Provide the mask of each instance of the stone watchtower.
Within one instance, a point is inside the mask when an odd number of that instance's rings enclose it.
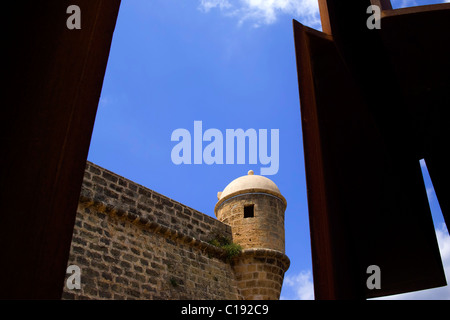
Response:
[[[218,220],[230,225],[232,229],[233,242],[242,245],[242,254],[233,260],[233,266],[239,288],[243,297],[248,300],[257,299],[270,300],[279,299],[284,275],[290,264],[289,258],[285,254],[285,239],[284,216],[287,203],[274,182],[263,176],[255,175],[251,169],[247,175],[238,178],[231,182],[223,191],[218,193],[218,201],[215,207],[215,214]]]

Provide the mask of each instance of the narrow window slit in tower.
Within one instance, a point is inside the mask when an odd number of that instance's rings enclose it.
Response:
[[[244,208],[244,218],[249,218],[254,217],[254,204],[250,204],[252,205],[245,205]]]

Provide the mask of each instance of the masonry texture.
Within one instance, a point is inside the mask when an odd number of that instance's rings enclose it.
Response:
[[[64,285],[63,299],[241,299],[232,266],[223,249],[210,245],[208,241],[221,236],[231,239],[231,228],[215,219],[104,169],[92,163],[87,162],[84,181],[82,186],[68,265],[78,265],[81,270],[81,289],[69,289]]]
[[[279,191],[278,187],[269,178],[254,175],[253,171],[249,171],[248,175],[236,179],[227,186],[222,193],[218,194],[218,202],[215,207],[215,213],[219,221],[231,226],[233,240],[240,244],[243,249],[239,258],[234,260],[233,267],[235,273],[239,291],[245,299],[271,300],[279,299],[285,272],[288,268],[290,263],[288,258],[285,254],[284,218],[286,206],[286,201]],[[246,215],[246,207],[250,209]]]
[[[223,202],[217,209],[217,219],[232,227],[233,235],[233,240],[241,244],[244,249],[249,248],[265,248],[277,250],[284,253],[285,249],[284,226],[284,211],[286,206],[280,199],[268,194],[241,194],[233,197],[227,201]],[[246,218],[243,219],[243,208],[248,205],[254,205],[254,217]]]
[[[87,161],[79,202],[68,264],[78,266],[81,272],[80,289],[70,289],[66,282],[63,291],[63,299],[204,299],[212,300],[279,299],[284,273],[289,266],[289,260],[284,254],[284,215],[285,203],[272,196],[262,194],[248,195],[243,195],[237,199],[224,203],[222,216],[231,218],[220,221],[193,209]],[[242,242],[243,249],[238,256],[230,257],[226,250],[211,244],[217,239]],[[237,212],[243,213],[243,205],[254,204],[254,217],[239,222]],[[240,209],[227,210],[231,202],[242,205]],[[236,236],[244,232],[249,236],[245,237]],[[72,278],[70,272],[65,279]]]

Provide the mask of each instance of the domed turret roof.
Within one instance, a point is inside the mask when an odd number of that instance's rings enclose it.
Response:
[[[273,181],[266,177],[259,175],[255,175],[251,169],[247,175],[237,178],[227,185],[223,191],[218,193],[218,204],[228,198],[239,194],[256,192],[254,193],[262,192],[274,195],[286,202],[279,189]]]

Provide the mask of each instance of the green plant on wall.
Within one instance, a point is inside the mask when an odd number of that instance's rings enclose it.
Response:
[[[228,238],[222,235],[218,235],[208,242],[210,244],[223,249],[226,253],[227,260],[231,260],[234,257],[238,255],[242,252],[242,247],[238,244],[234,243]]]
[[[171,279],[170,277],[170,281],[169,279],[171,285],[175,288],[178,287],[179,284],[178,283],[176,279],[172,277]]]

